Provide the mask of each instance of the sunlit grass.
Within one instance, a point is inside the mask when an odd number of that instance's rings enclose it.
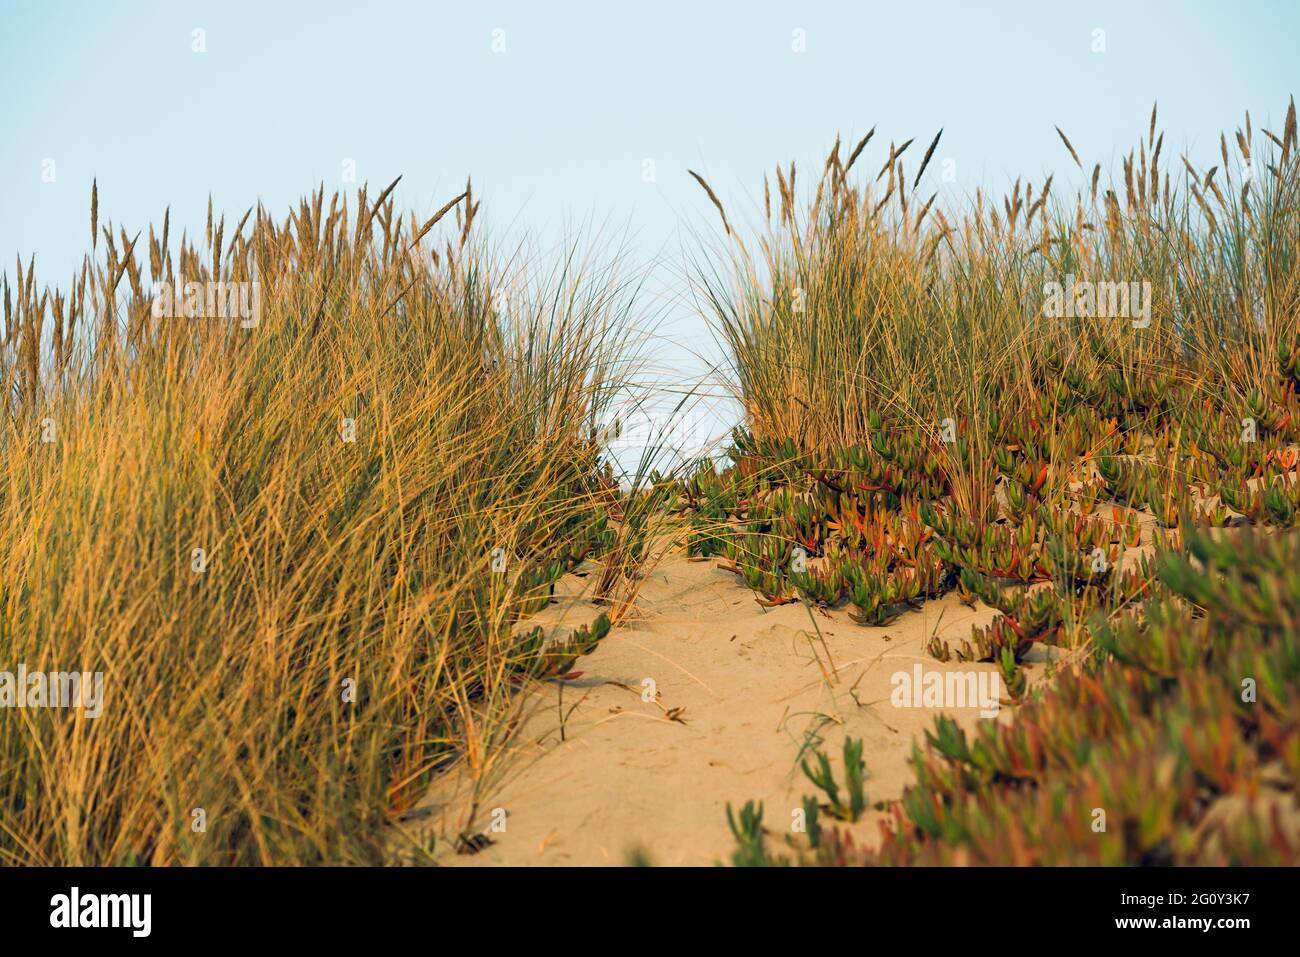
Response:
[[[5,410],[0,508],[0,667],[104,672],[105,704],[97,719],[64,709],[7,710],[0,719],[0,864],[372,864],[389,859],[386,822],[420,797],[437,767],[456,759],[485,776],[510,734],[539,652],[522,646],[511,626],[545,599],[555,576],[619,542],[617,486],[592,438],[606,406],[631,376],[633,287],[574,248],[554,265],[525,257],[494,258],[474,236],[472,195],[456,203],[457,226],[401,221],[388,191],[376,201],[362,193],[355,203],[314,193],[279,224],[258,207],[234,230],[210,221],[202,250],[187,242],[173,257],[166,227],[138,238],[95,222],[96,250],[68,288],[47,294],[22,267],[7,285],[2,364]],[[150,296],[162,280],[259,282],[261,321],[153,316]],[[633,562],[623,555],[607,587],[618,591]]]

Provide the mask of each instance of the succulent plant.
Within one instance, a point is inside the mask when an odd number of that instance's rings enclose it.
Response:
[[[831,767],[830,759],[824,751],[818,750],[815,755],[815,764],[810,764],[807,758],[800,764],[807,778],[826,795],[828,811],[842,821],[851,822],[858,820],[867,806],[867,798],[864,787],[866,772],[865,764],[862,759],[863,740],[846,737],[843,746],[844,792],[842,796]]]

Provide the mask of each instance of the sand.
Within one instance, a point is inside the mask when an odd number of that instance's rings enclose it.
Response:
[[[881,627],[857,625],[842,611],[813,610],[801,602],[763,609],[734,574],[719,568],[717,560],[691,561],[678,552],[665,558],[644,582],[635,619],[613,630],[594,653],[578,661],[576,680],[546,683],[529,701],[529,715],[511,746],[499,782],[483,799],[474,825],[494,842],[476,854],[457,854],[452,849],[469,807],[470,781],[464,770],[452,770],[437,781],[407,827],[436,833],[438,863],[450,865],[623,865],[636,850],[657,865],[711,865],[729,860],[734,847],[724,808],[754,799],[764,802],[766,831],[778,842],[786,838],[803,795],[817,792],[800,769],[800,761],[819,747],[830,753],[838,780],[844,735],[863,739],[869,801],[898,799],[912,776],[907,763],[914,739],[922,740],[940,709],[892,705],[895,672],[995,671],[991,664],[940,663],[925,653],[924,644],[935,631],[955,643],[997,614],[981,603],[969,608],[950,593]],[[599,613],[583,592],[593,578],[566,577],[559,598],[540,620],[579,623]],[[853,827],[856,839],[874,845],[882,812],[871,811]],[[946,710],[965,728],[985,719],[975,706]],[[1015,708],[1005,701],[995,720],[1008,721]],[[1028,665],[1031,680],[1043,675],[1042,663]]]

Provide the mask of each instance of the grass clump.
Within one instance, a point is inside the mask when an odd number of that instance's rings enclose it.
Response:
[[[169,236],[169,217],[146,237],[98,222],[98,190],[92,200],[93,251],[66,290],[38,289],[32,264],[6,279],[0,360],[5,420],[0,436],[0,662],[33,670],[103,672],[104,700],[100,716],[59,709],[8,711],[0,726],[0,864],[35,865],[376,864],[394,859],[392,822],[420,798],[436,770],[462,760],[486,789],[518,721],[523,693],[534,679],[561,676],[627,612],[634,558],[625,555],[572,638],[554,645],[515,626],[547,604],[560,575],[619,546],[621,494],[593,436],[612,395],[627,383],[631,295],[614,270],[569,253],[549,274],[530,262],[495,258],[471,229],[477,206],[469,189],[425,223],[397,214],[390,187],[377,197],[311,194],[279,222],[258,206],[230,229],[210,212],[203,245]],[[211,283],[233,284],[257,310],[212,310]],[[439,246],[437,224],[453,207],[459,223]]]

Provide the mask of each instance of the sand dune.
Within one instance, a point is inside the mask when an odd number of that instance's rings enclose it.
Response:
[[[922,646],[931,633],[958,640],[996,615],[983,604],[970,608],[951,595],[904,615],[885,627],[857,626],[844,611],[811,611],[801,603],[763,609],[733,574],[719,568],[716,561],[694,562],[677,553],[661,563],[643,586],[638,620],[612,632],[594,653],[580,661],[581,677],[542,689],[513,747],[501,786],[483,800],[476,824],[495,842],[477,854],[454,854],[451,849],[469,802],[468,776],[453,772],[436,783],[422,809],[422,826],[438,831],[441,863],[460,865],[619,865],[637,848],[658,865],[709,865],[728,858],[733,847],[724,808],[757,798],[765,803],[765,826],[773,836],[789,832],[793,811],[814,788],[799,769],[800,759],[821,746],[837,763],[844,735],[863,738],[870,801],[899,798],[910,775],[906,763],[914,739],[931,725],[938,708],[899,708],[891,704],[891,675],[899,671],[994,671],[993,665],[943,664],[926,655]],[[568,579],[569,595],[547,611],[550,618],[590,616],[591,605],[579,593],[583,579]],[[875,838],[879,811],[853,825],[865,841]],[[949,711],[966,727],[981,719],[977,707]],[[505,809],[505,831],[491,831],[491,810]]]

